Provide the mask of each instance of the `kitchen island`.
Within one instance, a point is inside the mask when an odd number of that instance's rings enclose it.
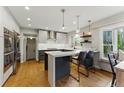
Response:
[[[44,69],[47,70],[48,70],[48,56],[47,52],[58,51],[66,52],[73,51],[75,50],[72,49],[53,49],[55,50],[52,49],[50,50],[46,50],[44,53],[44,63],[45,61]],[[78,49],[78,51],[79,51],[79,50]],[[80,51],[81,51],[81,50],[80,49]]]
[[[52,51],[50,52],[45,52],[48,56],[48,80],[50,84],[50,86],[54,87],[57,85],[55,85],[57,80],[62,79],[60,78],[64,78],[63,77],[68,75],[69,77],[70,73],[70,57],[73,55],[77,54],[77,51]]]
[[[75,55],[78,55],[82,50],[73,50],[68,51],[53,51],[45,52],[45,61],[47,64],[47,65],[45,64],[45,67],[48,68],[44,70],[48,70],[48,81],[50,84],[50,86],[55,87],[56,85],[56,81],[61,79],[66,76],[69,76],[70,74],[70,58]],[[99,53],[98,51],[94,51],[95,55],[94,56],[94,67],[95,67],[96,62],[98,66],[99,58]]]

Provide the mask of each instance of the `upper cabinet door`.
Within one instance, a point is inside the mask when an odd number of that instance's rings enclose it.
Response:
[[[47,33],[48,35],[47,31],[39,31],[39,43],[46,43],[48,38],[48,36]]]
[[[62,44],[66,44],[67,42],[67,34],[61,33],[57,33],[57,38],[56,43]]]

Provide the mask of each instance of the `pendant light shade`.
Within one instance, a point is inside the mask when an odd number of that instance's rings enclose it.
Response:
[[[88,20],[89,24],[89,30],[88,35],[91,35],[91,20]]]
[[[63,31],[65,28],[64,21],[64,17],[65,9],[62,9],[61,11],[63,15],[61,16],[63,16],[63,20],[61,21],[63,21],[62,26]]]

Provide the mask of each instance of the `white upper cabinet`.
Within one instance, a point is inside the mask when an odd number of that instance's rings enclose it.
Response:
[[[56,43],[66,44],[67,42],[67,34],[63,33],[57,33]]]
[[[39,43],[46,43],[48,38],[48,34],[47,31],[39,31]]]

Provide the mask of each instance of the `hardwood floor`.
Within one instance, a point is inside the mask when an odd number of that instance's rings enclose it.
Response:
[[[56,82],[57,86],[62,86],[69,87],[67,86],[76,87],[109,87],[111,82],[112,77],[111,74],[111,73],[101,70],[96,69],[95,72],[96,73],[91,72],[89,73],[89,77],[87,77],[81,74],[80,75],[81,79],[80,77],[80,83],[76,81],[76,80],[71,77],[66,77],[59,81]],[[77,67],[76,66],[72,64],[71,67],[72,67],[71,72],[71,73],[74,77],[78,77],[77,74],[78,76],[77,71]],[[86,72],[85,69],[83,69],[79,70],[85,73]]]
[[[10,77],[6,82],[4,85],[4,87],[48,87],[50,86],[48,82],[48,78],[47,71],[44,71],[44,65],[45,64],[34,61],[27,61],[27,62],[20,64],[19,68],[18,69],[17,74],[15,75],[10,76]],[[81,78],[80,83],[76,81],[76,80],[71,77],[66,77],[61,80],[57,81],[56,86],[58,87],[62,87],[60,86],[65,87],[105,87],[110,86],[111,78],[112,78],[110,73],[105,71],[100,70],[96,70],[95,73],[90,72],[90,73],[89,77],[84,77],[86,76],[81,75]],[[75,65],[72,65],[71,74],[76,77],[77,75],[76,69],[77,69]],[[80,70],[84,71],[83,69]]]
[[[44,70],[44,64],[34,61],[27,61],[27,62],[20,64],[20,66],[18,70],[16,75],[12,75],[7,81],[4,86],[5,87],[49,87],[47,72],[45,71]]]

